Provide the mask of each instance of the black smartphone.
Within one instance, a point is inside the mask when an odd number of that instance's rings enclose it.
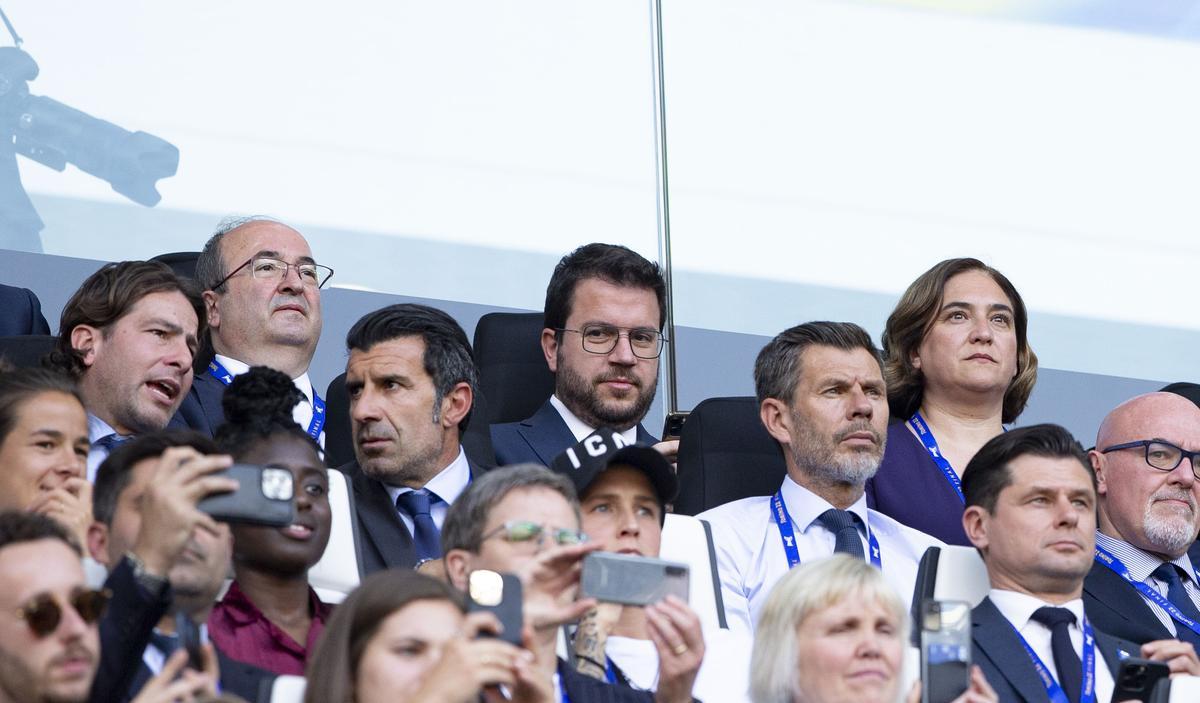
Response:
[[[681,437],[682,428],[689,414],[686,410],[681,412],[671,412],[666,415],[662,436],[662,441],[676,440]]]
[[[177,612],[175,620],[176,632],[180,640],[180,645],[188,654],[188,668],[198,671],[204,671],[204,659],[202,649],[199,626],[183,612]]]
[[[922,703],[950,703],[969,688],[971,663],[971,604],[959,601],[943,601],[928,599],[922,602],[920,644]]]
[[[583,563],[581,579],[581,595],[602,601],[638,606],[645,606],[662,600],[668,595],[674,595],[685,602],[689,599],[690,573],[688,565],[652,558],[605,552],[593,552],[586,556]]]
[[[211,494],[200,501],[196,507],[220,522],[245,523],[267,526],[282,527],[291,524],[294,520],[293,494],[294,490],[292,472],[286,469],[240,464],[234,464],[229,468],[214,475],[230,477],[238,481],[238,490],[231,492]]]
[[[478,570],[470,573],[468,587],[468,608],[470,612],[485,611],[493,613],[502,625],[502,632],[496,637],[517,646],[522,646],[523,610],[523,594],[522,585],[518,577],[512,574],[495,572],[490,570]]]
[[[1161,680],[1170,677],[1170,670],[1166,663],[1137,658],[1127,658],[1121,662],[1114,683],[1113,703],[1124,701],[1135,700],[1149,703],[1156,684]]]

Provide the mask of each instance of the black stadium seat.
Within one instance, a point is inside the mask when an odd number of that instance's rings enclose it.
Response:
[[[354,460],[352,425],[349,413],[349,398],[345,386],[345,372],[329,383],[325,398],[327,403],[325,457],[327,466],[336,468]],[[468,459],[475,465],[485,469],[495,467],[495,453],[492,447],[487,416],[487,404],[481,394],[476,394],[471,418],[461,440]]]
[[[158,261],[166,264],[179,276],[195,280],[196,265],[201,252],[175,252],[158,255],[149,260],[154,261]]]
[[[18,367],[35,367],[40,366],[43,358],[54,349],[57,337],[50,335],[20,335],[0,337],[0,357]]]
[[[554,376],[547,367],[540,343],[541,333],[544,325],[542,312],[530,313],[489,313],[481,317],[476,327],[473,342],[474,354],[480,375],[480,391],[487,399],[489,423],[517,422],[533,415],[554,391]]]
[[[767,432],[759,418],[759,405],[754,397],[723,397],[706,399],[696,406],[683,426],[678,457],[680,492],[674,506],[675,512],[692,515],[728,502],[748,497],[770,495],[778,489],[786,474],[786,467],[780,446]]]

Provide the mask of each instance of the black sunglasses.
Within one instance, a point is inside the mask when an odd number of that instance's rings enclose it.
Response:
[[[18,609],[17,614],[24,619],[35,636],[41,638],[51,634],[59,627],[63,614],[63,608],[52,594],[40,593]],[[69,598],[69,604],[87,625],[95,624],[103,615],[112,596],[109,590],[84,589],[75,591]]]

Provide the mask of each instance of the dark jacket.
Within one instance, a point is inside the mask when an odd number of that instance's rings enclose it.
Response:
[[[498,466],[529,462],[548,466],[555,457],[578,442],[560,415],[548,399],[534,415],[520,422],[491,425],[492,442]],[[637,442],[644,444],[654,444],[659,441],[649,434],[640,423],[637,427]]]

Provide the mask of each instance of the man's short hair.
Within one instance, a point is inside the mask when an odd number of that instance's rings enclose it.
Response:
[[[512,491],[522,489],[543,488],[558,492],[573,508],[578,523],[580,519],[578,498],[571,482],[565,477],[537,464],[525,463],[506,466],[490,470],[472,481],[453,503],[447,512],[441,533],[443,554],[457,548],[477,555],[482,547],[482,537],[492,509]]]
[[[597,243],[592,243],[580,247],[563,257],[556,266],[547,289],[544,310],[544,327],[557,330],[564,327],[572,309],[576,287],[583,279],[596,278],[614,285],[650,289],[655,293],[660,313],[659,330],[664,326],[666,314],[666,288],[660,267],[625,246]]]
[[[1029,455],[1053,459],[1068,458],[1077,460],[1089,474],[1094,488],[1097,484],[1094,470],[1079,442],[1063,426],[1047,423],[1018,428],[1002,433],[988,441],[973,457],[964,470],[962,477],[962,488],[966,507],[978,505],[990,514],[994,513],[1000,493],[1012,483],[1011,462],[1022,456]]]
[[[225,284],[218,285],[228,274],[221,252],[222,240],[230,232],[246,225],[259,222],[280,223],[277,219],[262,215],[234,215],[223,218],[216,227],[214,232],[206,242],[197,260],[195,276],[200,286],[205,290],[213,290],[218,293],[225,293]]]
[[[128,487],[132,479],[133,468],[139,463],[150,458],[156,458],[172,447],[192,447],[201,454],[212,455],[220,453],[214,440],[192,430],[176,429],[167,429],[137,436],[116,446],[98,468],[93,489],[93,517],[97,521],[111,527],[120,494]]]
[[[846,351],[864,349],[882,366],[880,353],[866,331],[857,324],[845,322],[814,321],[797,325],[782,332],[772,339],[760,352],[756,360],[754,374],[757,399],[760,405],[766,398],[774,398],[791,404],[801,372],[801,358],[804,351],[814,345],[827,346]]]
[[[82,550],[80,545],[76,543],[75,538],[66,528],[53,519],[37,513],[11,510],[0,512],[0,549],[10,545],[47,539],[60,540],[82,558]]]
[[[436,308],[418,304],[405,303],[392,305],[365,315],[348,332],[346,342],[349,351],[367,351],[376,344],[406,337],[420,337],[424,343],[423,365],[425,371],[433,380],[435,389],[434,420],[439,420],[441,400],[458,384],[466,382],[470,387],[474,396],[478,391],[478,371],[474,361],[471,344],[461,326],[447,313]],[[460,434],[466,430],[471,414],[470,409],[458,424]]]
[[[156,261],[125,261],[106,264],[86,279],[63,308],[56,347],[51,356],[52,363],[77,378],[82,376],[87,368],[83,363],[84,354],[71,346],[71,333],[78,325],[88,325],[99,329],[106,336],[110,326],[129,312],[142,298],[155,293],[179,292],[185,297],[195,313],[198,321],[197,340],[202,337],[208,325],[202,297],[194,282],[177,276],[167,264]]]

